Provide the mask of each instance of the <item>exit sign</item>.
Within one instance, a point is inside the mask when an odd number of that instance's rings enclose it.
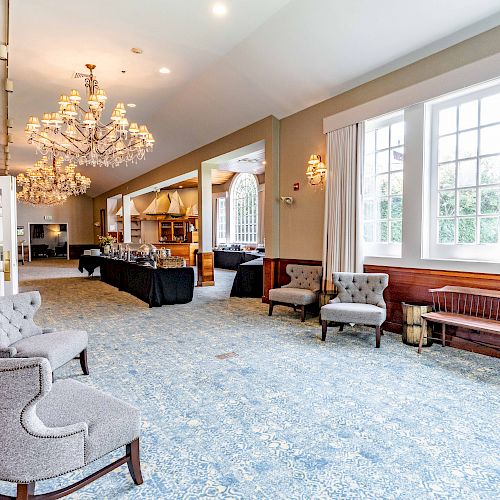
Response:
[[[53,220],[53,216],[49,215],[45,215],[47,216],[44,216],[44,220],[48,221],[52,221]]]

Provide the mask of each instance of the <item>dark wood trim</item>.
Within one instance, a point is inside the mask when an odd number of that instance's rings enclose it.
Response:
[[[389,285],[384,294],[387,306],[387,319],[383,326],[385,330],[397,333],[402,333],[403,316],[401,302],[432,305],[432,297],[428,289],[443,287],[447,285],[480,288],[500,291],[500,274],[492,274],[426,269],[365,265],[364,272],[389,273]],[[500,358],[500,351],[487,345],[497,345],[499,336],[483,333],[476,333],[459,328],[449,327],[446,331],[446,344],[453,347]],[[441,333],[440,328],[436,330],[436,335]]]
[[[210,286],[215,286],[214,261],[214,256],[213,252],[198,252],[197,255],[197,287]]]
[[[81,352],[79,357],[82,370],[84,374],[85,375],[89,375],[88,359],[87,352],[87,348]]]
[[[126,445],[126,454],[122,457],[85,478],[71,485],[45,494],[35,495],[35,483],[19,483],[17,486],[17,496],[15,497],[0,495],[0,500],[55,500],[71,494],[84,487],[122,465],[127,463],[132,478],[135,484],[140,486],[143,482],[140,466],[140,456],[139,439],[135,439],[132,443]]]
[[[68,250],[70,259],[78,259],[84,252],[84,250],[96,249],[100,248],[98,244],[70,244]]]

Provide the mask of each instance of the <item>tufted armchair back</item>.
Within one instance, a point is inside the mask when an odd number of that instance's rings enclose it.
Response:
[[[389,277],[387,274],[369,273],[334,273],[333,280],[335,286],[338,293],[337,297],[331,303],[357,303],[374,305],[385,309],[386,305],[383,296],[383,292],[388,285]]]
[[[13,343],[25,338],[42,333],[42,328],[36,325],[33,318],[41,303],[41,297],[39,291],[33,291],[15,295],[0,297],[0,348],[4,348],[8,347]]]
[[[321,266],[313,266],[292,264],[288,264],[286,268],[286,272],[291,278],[291,282],[288,284],[283,286],[282,288],[290,288],[307,289],[317,293],[321,290],[322,268]]]
[[[64,473],[84,465],[84,440],[88,432],[87,424],[83,422],[64,427],[47,428],[37,415],[37,404],[52,390],[52,371],[48,360],[43,358],[2,358],[0,362],[0,448],[2,456],[0,462],[0,479],[15,482],[30,482],[34,480],[40,480]],[[65,408],[55,408],[54,411],[63,411]]]

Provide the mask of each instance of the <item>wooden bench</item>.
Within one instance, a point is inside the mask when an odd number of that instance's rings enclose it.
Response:
[[[419,342],[418,353],[421,353],[424,335],[427,321],[434,323],[441,324],[441,345],[445,346],[447,325],[490,334],[500,334],[500,291],[484,289],[453,286],[446,286],[441,288],[430,290],[433,300],[433,311],[422,315],[424,322]]]

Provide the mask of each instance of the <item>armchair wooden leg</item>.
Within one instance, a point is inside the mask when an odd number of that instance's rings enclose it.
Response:
[[[382,327],[378,326],[376,328],[376,348],[380,348],[381,336],[381,328]]]
[[[80,354],[80,360],[81,368],[84,374],[85,375],[89,375],[88,361],[87,354],[87,349],[84,349]]]
[[[305,305],[302,305],[301,308],[301,322],[305,322],[306,313],[305,309]]]
[[[446,343],[446,324],[444,323],[442,323],[441,338],[442,347],[445,347]]]
[[[273,308],[274,306],[273,301],[269,301],[269,310],[268,315],[271,316],[272,316],[273,312]]]
[[[326,320],[322,320],[321,324],[322,326],[322,341],[324,341],[326,340],[327,330],[328,323]]]
[[[34,497],[35,487],[35,483],[20,483],[22,484],[17,484],[17,492],[16,499],[19,500],[28,500],[33,498]]]
[[[131,443],[126,446],[126,453],[129,458],[127,463],[130,474],[133,480],[136,485],[142,485],[143,481],[141,470],[140,458],[140,454],[139,439],[136,439]]]
[[[342,323],[340,323],[339,326],[339,332],[342,332],[344,328],[344,324]]]
[[[421,329],[419,341],[418,350],[418,354],[421,354],[422,350],[423,342],[424,335],[427,330],[427,323],[425,319],[423,319]]]

